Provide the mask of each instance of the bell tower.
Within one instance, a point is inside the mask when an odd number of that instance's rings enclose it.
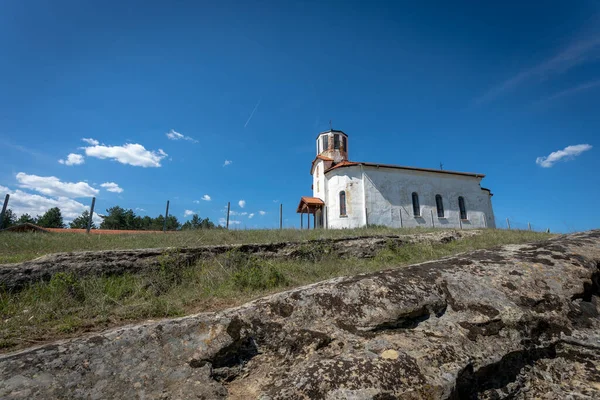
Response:
[[[343,131],[330,129],[330,130],[320,133],[317,138],[317,156],[321,156],[333,159],[333,163],[337,163],[348,160],[348,136]]]

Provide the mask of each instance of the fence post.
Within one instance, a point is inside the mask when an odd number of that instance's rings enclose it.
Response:
[[[370,227],[369,226],[368,215],[368,210],[365,206],[365,216],[366,228]]]
[[[95,197],[93,197],[91,206],[90,213],[88,220],[86,232],[87,233],[89,234],[91,229],[92,222],[95,205]]]
[[[404,227],[403,226],[402,211],[403,207],[401,207],[399,208],[400,222],[400,228]]]
[[[506,219],[508,230],[512,229],[511,228],[509,220],[509,218],[506,218]]]
[[[430,210],[431,212],[432,227],[435,228],[434,218],[433,211],[434,210]]]
[[[328,229],[328,208],[326,205],[324,208],[325,213],[324,217],[325,229]]]
[[[300,215],[300,220],[301,224],[300,225],[300,229],[303,230],[303,212],[301,212]]]
[[[528,230],[531,231],[532,229],[531,230],[531,225],[529,221],[528,224]]]
[[[0,216],[0,229],[2,229],[2,226],[8,204],[10,196],[9,194],[6,194],[5,199]]]
[[[169,199],[166,204],[166,209],[164,221],[163,226],[163,232],[167,233],[166,232],[167,227],[167,223],[169,208]]]
[[[280,204],[279,221],[279,228],[281,231],[282,227],[282,204]]]
[[[229,229],[230,210],[230,202],[228,202],[227,210],[226,225],[226,229]]]
[[[462,219],[460,214],[460,210],[459,212],[459,224],[461,231],[463,228],[462,223]]]

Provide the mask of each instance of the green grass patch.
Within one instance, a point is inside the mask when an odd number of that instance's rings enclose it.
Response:
[[[382,270],[437,259],[466,251],[492,247],[498,245],[531,242],[547,238],[551,235],[531,232],[489,230],[480,235],[444,244],[418,244],[399,246],[391,243],[373,259],[340,259],[328,253],[328,249],[320,245],[304,244],[301,257],[291,260],[266,260],[237,251],[231,251],[208,261],[203,261],[188,267],[177,267],[175,261],[178,256],[176,250],[165,255],[159,265],[141,274],[79,278],[72,274],[58,273],[48,282],[34,284],[20,292],[12,293],[0,290],[0,351],[10,351],[57,338],[70,337],[89,331],[95,331],[140,320],[182,316],[190,313],[220,309],[237,305],[266,294],[335,277]]]
[[[0,232],[0,263],[15,263],[36,258],[50,253],[95,250],[106,250],[175,247],[190,247],[206,245],[257,243],[294,242],[317,239],[354,237],[359,236],[413,234],[434,231],[429,228],[415,228],[395,229],[383,227],[344,230],[299,230],[295,229],[273,230],[201,230],[164,233],[128,234],[103,235],[75,233],[49,233],[29,232],[25,233],[9,232]]]

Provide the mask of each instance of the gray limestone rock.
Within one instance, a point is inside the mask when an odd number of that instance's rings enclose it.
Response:
[[[600,399],[600,230],[558,237],[541,243],[508,246],[473,252],[428,263],[355,276],[337,278],[262,298],[233,309],[123,327],[90,336],[50,344],[0,356],[0,399],[94,398],[151,399],[371,399]]]

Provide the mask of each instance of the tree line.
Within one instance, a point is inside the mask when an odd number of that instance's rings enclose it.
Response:
[[[165,223],[165,218],[162,214],[155,218],[136,215],[132,209],[127,210],[119,206],[116,206],[106,209],[106,214],[100,216],[102,220],[98,229],[123,230],[162,230]],[[50,209],[41,216],[33,217],[26,213],[17,218],[15,213],[10,209],[6,210],[0,229],[4,229],[14,225],[29,223],[46,228],[66,228],[61,211],[59,207],[55,207]],[[178,230],[211,229],[222,228],[215,224],[208,218],[202,218],[195,214],[190,218],[192,219],[181,224],[175,216],[171,215],[167,216],[166,221],[166,229],[171,231]],[[82,214],[69,223],[68,227],[72,229],[86,229],[88,224],[90,214],[88,210],[84,210]],[[92,222],[92,229],[98,228],[94,222]]]

